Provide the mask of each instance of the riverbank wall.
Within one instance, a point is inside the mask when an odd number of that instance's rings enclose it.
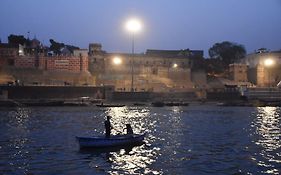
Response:
[[[0,96],[4,99],[11,99],[15,100],[20,99],[31,99],[29,100],[36,99],[71,99],[75,98],[88,97],[94,99],[106,99],[108,95],[113,89],[112,87],[107,87],[81,86],[0,86]]]

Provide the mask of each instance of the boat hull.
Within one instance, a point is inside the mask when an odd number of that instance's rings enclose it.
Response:
[[[80,148],[104,148],[109,147],[126,146],[130,146],[139,144],[143,142],[145,135],[146,134],[137,135],[139,134],[134,134],[132,135],[120,135],[113,136],[109,138],[102,137],[76,137],[77,140],[79,144]]]
[[[120,104],[98,104],[95,106],[100,107],[123,107],[126,105]]]

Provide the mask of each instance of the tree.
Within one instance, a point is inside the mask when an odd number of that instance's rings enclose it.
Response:
[[[218,59],[222,61],[225,67],[226,67],[230,64],[234,63],[245,56],[246,55],[246,51],[244,46],[239,44],[234,43],[227,41],[225,41],[221,43],[215,43],[209,50],[209,54],[211,58]]]
[[[54,53],[59,55],[60,53],[61,55],[61,49],[65,47],[66,47],[72,54],[75,49],[79,49],[79,47],[74,46],[70,45],[67,45],[63,43],[56,42],[55,40],[51,39],[49,40],[51,44],[50,46],[50,50],[54,52]]]
[[[49,40],[51,44],[50,46],[50,50],[54,52],[56,54],[60,54],[61,52],[61,48],[63,48],[65,46],[64,43],[60,43],[55,41],[52,39]]]
[[[8,37],[8,43],[13,45],[17,45],[21,44],[22,45],[27,44],[25,45],[29,46],[31,42],[28,38],[27,40],[23,35],[16,35],[10,34]]]

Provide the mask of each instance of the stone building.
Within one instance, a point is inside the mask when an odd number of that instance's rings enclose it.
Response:
[[[269,58],[273,60],[275,60],[274,61],[276,65],[280,65],[281,63],[281,50],[279,51],[265,51],[267,50],[259,51],[259,50],[254,53],[246,55],[246,57],[241,60],[241,63],[243,63],[249,66],[249,68],[253,68],[258,66],[259,65],[263,65],[265,60]]]
[[[233,63],[235,64],[230,64],[229,67],[230,79],[236,82],[246,82],[248,81],[247,74],[248,68],[246,64],[241,64]]]
[[[148,50],[143,54],[139,54],[111,53],[107,53],[101,50],[101,44],[90,44],[89,49],[89,69],[92,74],[96,76],[96,81],[97,85],[113,85],[117,91],[143,91],[166,92],[171,92],[175,91],[179,92],[190,91],[195,87],[191,80],[191,69],[193,64],[191,56],[200,54],[203,58],[203,51],[181,50]]]
[[[276,86],[277,84],[281,79],[281,51],[271,51],[271,52],[264,49],[260,49],[256,52],[248,55],[240,61],[243,63],[247,65],[249,69],[248,72],[248,77],[249,81],[260,87],[272,86]],[[272,60],[272,65],[267,65],[265,61],[269,59]]]
[[[0,67],[2,67],[6,65],[14,65],[14,60],[19,54],[19,48],[20,47],[16,46],[6,43],[0,43]]]
[[[89,71],[88,70],[88,57],[81,57],[83,56],[78,57],[74,56],[54,56],[50,57],[40,57],[39,62],[39,69],[47,71],[53,71],[51,70],[58,71],[66,71],[74,73],[85,72]]]
[[[0,78],[5,85],[6,75],[3,79],[3,74],[13,77],[8,79],[20,80],[26,84],[34,84],[32,83],[49,85],[52,84],[60,85],[67,84],[79,85],[82,84],[89,84],[94,85],[94,79],[91,75],[88,70],[88,50],[75,50],[73,54],[54,56],[48,56],[47,52],[44,47],[42,47],[39,41],[34,39],[31,43],[31,46],[26,47],[21,45],[15,46],[8,44],[0,44],[0,68],[3,68]]]

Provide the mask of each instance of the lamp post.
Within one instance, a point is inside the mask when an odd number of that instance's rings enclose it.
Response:
[[[268,58],[264,60],[264,66],[267,67],[268,75],[268,84],[270,88],[271,86],[271,79],[270,70],[270,66],[271,68],[274,64],[275,63],[273,59],[269,58]]]
[[[137,19],[133,18],[129,20],[128,20],[126,24],[126,28],[132,35],[132,49],[131,66],[131,92],[134,92],[134,52],[135,42],[134,44],[135,40],[135,34],[140,31],[142,26],[141,27],[141,22]]]
[[[122,59],[118,57],[114,57],[112,61],[114,65],[118,65],[122,64]]]

